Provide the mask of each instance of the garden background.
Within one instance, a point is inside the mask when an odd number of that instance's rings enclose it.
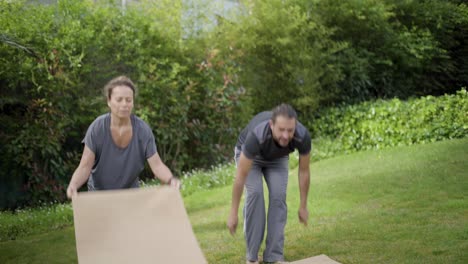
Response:
[[[183,195],[190,215],[193,197],[220,191],[226,199],[233,174],[232,154],[237,135],[252,115],[283,102],[289,103],[297,109],[300,121],[308,127],[313,137],[312,166],[319,166],[337,157],[353,158],[368,152],[384,153],[394,150],[417,164],[416,157],[406,155],[406,146],[415,145],[423,153],[434,150],[422,144],[443,141],[454,149],[434,152],[442,154],[433,160],[447,160],[440,173],[431,173],[429,189],[414,188],[413,192],[433,190],[441,186],[439,180],[451,178],[447,193],[455,196],[446,214],[458,218],[455,230],[460,233],[441,240],[453,245],[446,263],[467,260],[467,205],[463,197],[467,194],[466,152],[466,138],[468,131],[468,99],[466,88],[468,81],[468,7],[463,1],[423,0],[354,0],[186,1],[151,0],[130,1],[123,7],[120,1],[16,1],[0,0],[0,210],[1,247],[6,248],[17,239],[55,230],[69,232],[71,225],[70,208],[65,196],[65,188],[80,158],[84,133],[94,118],[108,110],[101,89],[108,80],[122,74],[129,76],[138,86],[135,112],[153,128],[160,155],[173,172],[183,180]],[[146,169],[142,176],[142,184],[157,184]],[[406,180],[423,167],[409,166]],[[347,200],[347,190],[338,190],[337,196]],[[434,249],[431,254],[444,257],[444,249]],[[214,262],[216,254],[229,255],[224,249],[207,258]],[[345,263],[366,262],[344,256]],[[404,188],[391,182],[379,187]],[[298,161],[292,156],[290,162],[292,173]],[[377,186],[363,184],[360,188],[368,191]],[[49,221],[33,224],[44,214]],[[390,177],[391,169],[376,177]],[[388,202],[402,205],[402,200],[393,200]],[[415,263],[422,256],[412,254]],[[418,211],[420,204],[415,204],[412,211]],[[311,214],[320,217],[320,210]]]

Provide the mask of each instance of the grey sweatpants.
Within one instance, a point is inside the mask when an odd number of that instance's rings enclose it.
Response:
[[[253,164],[245,183],[245,202],[243,210],[244,216],[244,232],[246,243],[246,260],[257,260],[260,247],[264,237],[265,227],[267,223],[267,229],[266,246],[263,255],[264,262],[284,261],[283,249],[284,247],[284,230],[287,218],[286,192],[288,180],[288,156],[282,158],[269,161],[258,157],[254,159]],[[267,220],[266,218],[263,185],[263,178],[265,178],[269,194],[269,203]],[[236,165],[240,156],[240,149],[235,148],[235,155]]]

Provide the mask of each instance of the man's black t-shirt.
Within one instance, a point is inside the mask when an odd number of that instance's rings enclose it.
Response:
[[[266,111],[257,114],[241,132],[236,145],[237,148],[241,148],[245,156],[250,159],[254,159],[257,155],[266,160],[272,160],[286,156],[297,149],[300,155],[308,154],[311,150],[311,138],[309,132],[301,123],[297,121],[293,139],[289,143],[287,147],[282,147],[276,143],[276,142],[273,138],[269,122],[272,116],[272,111]]]

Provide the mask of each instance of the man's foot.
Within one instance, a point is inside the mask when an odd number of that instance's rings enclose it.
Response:
[[[248,261],[245,263],[250,264],[256,264],[263,263],[263,257],[259,255],[258,258],[258,260],[256,261]]]

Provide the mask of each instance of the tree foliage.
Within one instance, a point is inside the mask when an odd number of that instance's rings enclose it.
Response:
[[[361,0],[339,1],[274,0],[242,1],[231,14],[214,9],[220,5],[200,0],[188,5],[181,1],[134,1],[123,9],[113,1],[61,0],[46,4],[23,0],[15,1],[0,0],[0,145],[0,180],[0,209],[64,199],[64,188],[77,165],[83,148],[81,141],[88,126],[96,116],[108,111],[101,89],[107,81],[118,75],[127,75],[138,85],[135,113],[148,122],[155,134],[159,153],[174,172],[203,168],[231,159],[233,146],[239,131],[254,113],[269,109],[281,102],[291,103],[299,112],[301,120],[314,130],[314,117],[321,117],[321,109],[337,104],[396,97],[403,99],[413,96],[453,93],[468,82],[468,7],[463,1],[424,0]]]
[[[107,110],[101,89],[107,81],[118,75],[124,74],[134,80],[138,88],[137,103],[135,112],[149,123],[155,134],[159,153],[175,173],[194,167],[204,167],[224,160],[222,153],[229,153],[236,136],[234,113],[242,112],[238,103],[243,94],[238,91],[235,78],[231,77],[230,62],[208,50],[195,45],[183,44],[181,31],[174,26],[165,29],[166,20],[158,6],[150,3],[129,8],[124,12],[116,6],[85,1],[60,1],[55,5],[34,5],[19,1],[2,1],[0,24],[5,25],[0,48],[1,60],[0,79],[2,84],[0,107],[2,158],[1,172],[2,184],[2,208],[39,203],[53,200],[60,201],[64,199],[64,188],[78,163],[82,149],[81,141],[87,128],[93,119]],[[145,18],[141,13],[160,15],[154,20]],[[173,12],[167,12],[167,18],[178,12],[175,5]],[[210,66],[200,66],[206,60]]]
[[[350,102],[361,101],[376,98],[390,98],[396,96],[402,98],[407,98],[412,95],[442,94],[446,92],[454,92],[465,84],[467,80],[464,74],[467,64],[466,44],[467,36],[467,7],[463,4],[458,5],[444,1],[408,1],[392,0],[382,1],[368,0],[364,1],[356,0],[338,2],[327,0],[320,0],[308,5],[308,10],[314,10],[320,14],[326,26],[335,30],[332,37],[334,41],[348,43],[347,48],[337,54],[337,67],[344,76],[340,83],[340,96],[336,99]],[[455,34],[455,28],[460,31]]]
[[[272,0],[249,2],[245,5],[245,12],[239,16],[235,23],[224,23],[218,28],[217,36],[225,42],[225,48],[236,49],[243,55],[239,61],[241,72],[240,76],[249,96],[250,104],[255,112],[269,109],[282,102],[288,102],[302,111],[314,111],[322,101],[326,101],[330,96],[336,92],[336,85],[342,76],[334,71],[333,54],[344,48],[342,44],[331,41],[330,36],[332,32],[325,28],[318,18],[317,14],[309,12],[293,1]]]

